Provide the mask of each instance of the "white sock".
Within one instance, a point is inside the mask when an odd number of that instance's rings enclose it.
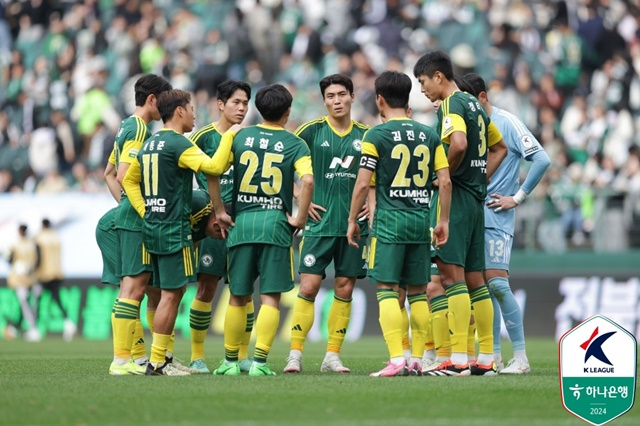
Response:
[[[450,357],[442,356],[437,356],[435,360],[436,360],[437,363],[441,363],[446,361],[451,358]]]
[[[290,350],[290,357],[292,357],[301,358],[302,354],[303,353],[299,350]]]
[[[410,364],[416,363],[416,362],[420,364],[422,360],[421,358],[413,357],[413,355],[410,359],[409,365]]]
[[[113,362],[117,363],[116,364],[121,366],[126,364],[126,363],[130,361],[130,358],[120,358],[114,357]]]
[[[467,353],[457,353],[453,352],[451,358],[452,363],[456,365],[466,365],[468,362]]]
[[[406,360],[403,355],[400,357],[394,357],[390,359],[391,363],[397,366],[398,366],[406,362]]]
[[[404,349],[403,351],[403,355],[405,359],[409,360],[411,357],[411,350],[409,349]]]
[[[482,365],[486,365],[491,364],[494,360],[493,354],[489,354],[481,353],[478,356],[477,360],[477,364]]]
[[[495,353],[493,354],[494,360],[497,364],[498,363],[502,362],[502,358],[501,353]]]
[[[435,350],[424,350],[423,356],[423,360],[424,359],[434,360],[436,358],[436,354]]]
[[[326,352],[325,357],[324,359],[327,360],[335,358],[339,358],[339,354],[335,352]]]
[[[525,361],[528,362],[528,359],[526,355],[526,351],[524,350],[518,350],[514,351],[514,358],[517,358]]]

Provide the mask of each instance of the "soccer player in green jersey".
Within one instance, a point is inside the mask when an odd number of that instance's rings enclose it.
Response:
[[[209,238],[205,238],[198,247],[197,255],[198,259],[197,266],[198,288],[190,310],[191,348],[191,362],[189,367],[195,372],[206,373],[210,372],[205,363],[204,343],[211,321],[212,303],[219,280],[226,275],[227,246],[225,240],[216,240]],[[222,136],[232,125],[241,123],[247,114],[249,101],[251,97],[251,88],[246,82],[230,80],[222,83],[217,87],[217,105],[221,115],[218,121],[205,126],[191,135],[190,139],[208,155],[213,155],[218,148]],[[247,327],[240,350],[240,366],[242,371],[248,371],[251,364],[247,355],[247,350],[253,326],[254,306],[251,300],[247,305]],[[233,187],[232,169],[229,169],[220,180],[223,203],[231,203]],[[205,173],[198,173],[196,176],[199,188],[207,190],[207,179]]]
[[[138,154],[138,163],[132,164],[124,180],[124,190],[132,193],[141,192],[144,200],[144,221],[142,229],[144,246],[150,255],[154,276],[154,283],[161,288],[161,298],[154,317],[153,340],[150,360],[146,370],[146,375],[186,375],[190,373],[176,368],[167,356],[167,349],[171,339],[178,308],[182,298],[186,284],[195,280],[195,261],[190,222],[194,172],[202,172],[218,176],[224,172],[229,146],[225,149],[227,153],[209,157],[183,134],[192,130],[195,122],[194,110],[189,93],[181,90],[171,90],[158,96],[158,109],[165,126],[144,143]],[[218,218],[227,214],[222,211]],[[140,205],[134,205],[138,210]]]
[[[376,284],[380,312],[379,321],[389,352],[390,360],[386,367],[370,376],[386,377],[422,374],[421,360],[426,338],[428,319],[426,288],[429,277],[431,232],[429,225],[429,206],[432,172],[436,174],[441,188],[440,217],[434,232],[435,243],[437,247],[447,242],[449,231],[449,206],[451,185],[447,160],[441,141],[433,129],[407,118],[406,109],[412,84],[408,75],[393,71],[385,71],[375,81],[376,103],[384,122],[365,133],[362,146],[362,157],[349,212],[347,237],[350,245],[358,247],[360,227],[357,218],[366,196],[372,176],[375,171],[376,206],[374,214],[368,274]],[[409,364],[403,355],[402,338],[402,317],[398,299],[398,287],[400,283],[407,284],[407,297],[411,306],[412,354]]]
[[[132,361],[132,342],[140,342],[133,354],[136,358],[146,360],[142,326],[139,319],[139,306],[145,294],[151,271],[150,266],[144,261],[149,259],[142,242],[142,219],[133,207],[126,191],[120,192],[117,184],[121,185],[131,163],[137,162],[136,156],[142,144],[149,136],[148,124],[152,121],[161,119],[156,105],[159,94],[171,89],[171,85],[161,77],[151,74],[147,74],[138,79],[135,84],[135,99],[136,107],[134,113],[123,121],[116,136],[113,149],[105,174],[110,191],[119,202],[114,223],[118,240],[116,274],[121,283],[119,294],[114,306],[112,317],[114,348],[114,359],[109,370],[112,375],[135,374],[144,374],[144,367],[138,366]],[[149,304],[153,308],[157,303],[159,295],[149,287]]]
[[[319,84],[328,116],[305,123],[296,130],[296,134],[306,142],[310,149],[315,180],[313,199],[309,209],[309,216],[300,245],[299,266],[301,284],[293,311],[291,326],[291,348],[284,373],[299,373],[302,369],[302,351],[306,337],[314,322],[314,303],[327,267],[333,260],[335,269],[334,298],[328,317],[328,343],[325,357],[321,366],[321,372],[351,372],[338,357],[350,320],[352,294],[356,279],[366,277],[366,238],[361,240],[359,252],[349,249],[345,235],[351,195],[353,191],[360,159],[362,138],[368,127],[351,119],[351,106],[355,98],[352,81],[348,77],[336,74],[324,77]],[[366,216],[369,210],[366,204],[361,215],[361,235],[368,235]]]
[[[420,83],[422,91],[431,101],[443,100],[437,112],[439,133],[447,152],[453,185],[451,208],[451,233],[448,244],[436,249],[435,258],[440,274],[440,280],[447,297],[451,335],[452,358],[427,374],[439,376],[495,375],[496,366],[493,361],[493,309],[489,293],[483,279],[484,261],[484,216],[483,203],[486,196],[487,182],[507,153],[507,149],[501,135],[475,97],[459,90],[454,81],[453,68],[449,57],[443,51],[434,51],[426,54],[419,59],[414,68],[414,74]],[[468,332],[471,316],[471,303],[473,303],[475,320],[479,338],[479,355],[475,363],[469,367],[467,351]],[[436,295],[436,291],[430,291],[430,295]]]
[[[279,305],[281,293],[289,291],[293,288],[293,232],[305,225],[314,185],[312,167],[309,149],[304,141],[284,129],[291,110],[292,96],[284,86],[276,84],[260,89],[256,95],[255,104],[263,120],[262,124],[241,129],[233,138],[231,162],[233,166],[234,196],[232,203],[232,214],[235,224],[228,233],[230,297],[224,327],[225,359],[214,374],[223,375],[239,375],[238,352],[246,327],[246,305],[252,299],[255,279],[260,278],[261,308],[255,324],[257,337],[253,361],[249,372],[250,376],[265,376],[275,375],[265,362],[277,333],[280,317]],[[293,197],[294,175],[297,171],[302,185],[298,199],[298,214],[293,218]],[[221,205],[218,194],[211,193],[216,213]]]

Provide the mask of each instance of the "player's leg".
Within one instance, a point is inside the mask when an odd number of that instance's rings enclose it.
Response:
[[[403,354],[405,358],[409,361],[411,357],[411,342],[409,338],[409,334],[410,322],[409,314],[406,308],[406,304],[407,288],[406,284],[403,283],[398,285],[398,300],[401,312],[402,320],[402,340]]]
[[[154,319],[154,330],[150,361],[146,371],[146,375],[166,375],[179,376],[190,375],[186,370],[176,368],[172,362],[172,353],[168,358],[168,351],[173,335],[178,309],[185,291],[186,285],[195,280],[196,273],[195,268],[196,262],[193,247],[189,245],[184,247],[178,252],[166,255],[152,255],[154,274],[158,277],[161,290],[161,296]]]
[[[398,297],[398,285],[400,281],[404,260],[404,245],[379,243],[376,237],[372,237],[369,255],[369,275],[377,284],[377,297],[379,308],[379,324],[389,352],[390,360],[384,368],[371,374],[372,377],[381,377],[404,376],[408,375],[407,362],[403,354],[402,343],[402,317]]]
[[[326,353],[320,370],[324,372],[330,371],[342,373],[351,372],[348,368],[344,366],[339,356],[342,345],[345,339],[350,321],[353,291],[357,278],[362,278],[366,276],[367,247],[365,238],[359,240],[359,249],[355,250],[349,246],[346,237],[334,238],[334,262],[335,268],[334,295],[328,318],[328,341]]]
[[[448,302],[444,287],[441,285],[439,272],[434,262],[431,266],[431,279],[427,286],[427,296],[430,304],[431,312],[431,327],[433,335],[433,348],[425,346],[426,353],[423,354],[423,373],[433,370],[451,358],[451,344],[448,319]]]
[[[302,237],[299,248],[299,260],[300,288],[294,305],[291,323],[291,336],[290,351],[284,371],[286,373],[299,373],[302,369],[302,353],[306,337],[313,325],[315,314],[315,299],[320,288],[325,271],[333,256],[333,238],[315,237]]]
[[[254,303],[251,297],[245,305],[246,323],[245,331],[242,338],[239,349],[239,365],[242,372],[249,372],[252,362],[248,355],[248,347],[250,342],[253,329],[254,325]]]
[[[221,364],[213,373],[217,375],[240,375],[241,373],[238,356],[241,344],[247,325],[246,305],[251,298],[254,290],[254,283],[258,275],[257,263],[259,255],[258,246],[253,244],[246,244],[228,248],[228,257],[229,261],[228,268],[230,299],[225,316],[224,331],[224,339],[225,357]]]
[[[256,342],[253,363],[249,372],[249,376],[275,375],[267,364],[267,358],[278,330],[280,318],[279,304],[281,293],[287,292],[293,289],[294,273],[293,251],[292,247],[282,247],[271,245],[262,245],[258,263],[260,278],[261,308],[256,320]]]

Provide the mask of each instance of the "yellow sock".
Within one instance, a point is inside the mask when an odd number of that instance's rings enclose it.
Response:
[[[134,360],[140,358],[146,357],[146,351],[144,339],[144,331],[140,319],[136,319],[133,339],[133,343],[131,351],[131,355]]]
[[[246,309],[244,306],[235,306],[229,305],[225,314],[224,335],[225,359],[230,362],[238,361],[238,352],[246,327],[246,318],[247,320]]]
[[[253,329],[254,325],[254,303],[252,299],[245,307],[246,311],[246,325],[244,334],[239,348],[238,359],[242,360],[248,358],[248,346],[250,342]]]
[[[171,354],[171,356],[172,356],[174,352],[175,340],[175,330],[172,330],[172,332],[170,336],[170,338],[167,345],[167,352]]]
[[[471,318],[470,323],[468,327],[467,348],[467,356],[475,359],[476,353],[475,349],[476,337],[476,327],[474,315],[474,306],[472,302],[471,309]]]
[[[447,358],[451,356],[451,346],[449,326],[447,317],[448,309],[448,301],[446,296],[443,295],[434,297],[431,301],[432,317],[432,324],[434,343],[436,351],[436,356],[440,358]]]
[[[155,365],[159,366],[164,364],[166,360],[167,346],[172,336],[155,333],[153,333],[153,339],[151,349],[151,353],[150,362]]]
[[[460,282],[451,285],[446,288],[446,293],[449,307],[448,316],[449,327],[451,331],[451,344],[453,353],[467,354],[467,340],[468,328],[470,319],[471,305],[469,294],[465,282]]]
[[[276,335],[280,319],[280,311],[274,307],[262,304],[260,311],[256,321],[256,331],[257,337],[254,355],[254,361],[260,363],[266,363],[267,358]]]
[[[132,299],[119,299],[113,313],[114,349],[114,358],[127,359],[131,357],[131,351],[140,302]]]
[[[409,326],[410,322],[408,313],[405,306],[400,307],[402,323],[402,346],[403,350],[411,350],[411,343],[409,339]]]
[[[205,360],[204,345],[207,332],[211,322],[212,310],[212,302],[204,302],[194,298],[190,310],[190,325],[191,347],[191,361],[199,360]]]
[[[351,299],[347,300],[334,296],[333,302],[328,317],[328,337],[327,352],[330,352],[339,354],[340,350],[345,338],[350,319],[352,301]]]
[[[116,298],[113,305],[111,315],[112,335],[113,344],[114,350],[114,358],[115,356],[115,344],[116,332],[115,311],[119,300]]]
[[[147,310],[146,315],[149,329],[152,334],[154,333],[154,325],[155,311],[151,311]]]
[[[377,289],[377,298],[379,305],[379,323],[389,351],[390,358],[403,357],[402,340],[402,317],[398,300],[398,293],[390,289]]]
[[[291,326],[291,344],[290,349],[302,351],[307,335],[313,324],[314,320],[314,300],[306,298],[298,294],[294,305]]]
[[[475,289],[469,294],[474,307],[474,311],[475,323],[478,335],[479,349],[480,354],[493,354],[493,314],[494,316],[493,306],[488,289],[488,288],[484,285]]]
[[[424,348],[427,351],[435,350],[434,335],[433,331],[432,314],[431,309],[428,305],[427,316],[427,320],[426,339],[425,343]]]
[[[412,350],[412,357],[417,358],[422,358],[424,348],[427,337],[427,333],[429,310],[427,300],[426,292],[412,294],[407,296],[411,309],[411,318],[412,340],[411,344]]]

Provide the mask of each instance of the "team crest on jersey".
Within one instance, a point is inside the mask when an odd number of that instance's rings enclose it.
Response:
[[[310,254],[309,254],[304,257],[303,262],[305,266],[309,267],[313,266],[316,262],[316,259],[314,255]]]
[[[274,150],[278,152],[282,152],[284,148],[283,142],[279,141],[274,145]]]
[[[207,267],[211,266],[213,262],[213,259],[211,255],[206,254],[201,257],[202,264]]]
[[[533,146],[534,143],[532,139],[529,135],[525,135],[521,137],[521,142],[525,148],[529,148]]]
[[[453,128],[452,118],[450,116],[446,116],[443,121],[443,128],[445,133],[446,133],[452,130]]]
[[[353,141],[353,147],[356,151],[361,152],[362,147],[362,143],[361,140],[357,139]]]

